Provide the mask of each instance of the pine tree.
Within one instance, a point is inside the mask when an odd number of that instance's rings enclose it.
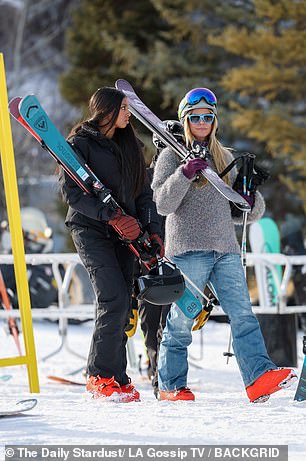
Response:
[[[222,34],[210,39],[212,44],[218,45],[244,59],[244,63],[227,71],[222,80],[223,89],[232,92],[233,128],[262,144],[273,159],[281,162],[280,178],[294,193],[298,193],[306,211],[306,192],[303,182],[306,176],[306,152],[305,111],[306,107],[305,94],[305,64],[306,54],[305,50],[306,34],[305,28],[306,16],[306,2],[302,0],[254,0],[256,11],[252,27],[228,26]]]
[[[62,92],[67,99],[76,105],[87,105],[88,97],[100,86],[113,86],[116,78],[125,78],[131,80],[135,86],[144,83],[150,68],[149,64],[152,45],[167,28],[166,23],[161,18],[151,1],[131,0],[82,0],[79,7],[73,12],[73,22],[67,34],[67,50],[71,64],[71,68],[62,78]],[[155,93],[151,100],[156,100]]]
[[[113,85],[117,78],[125,78],[131,82],[139,95],[152,110],[162,119],[177,118],[177,107],[180,100],[189,88],[200,86],[209,87],[217,93],[221,100],[227,99],[219,84],[220,77],[230,65],[230,61],[233,57],[220,48],[209,44],[208,39],[211,33],[222,30],[227,23],[239,18],[239,23],[250,20],[250,0],[245,2],[243,12],[236,4],[236,0],[229,0],[226,5],[220,0],[213,2],[206,0],[156,0],[136,1],[128,0],[124,2],[117,0],[82,0],[72,16],[72,24],[67,35],[67,51],[71,64],[69,71],[62,77],[62,92],[66,99],[85,110],[90,94],[103,85]],[[152,144],[149,137],[143,141]],[[225,132],[229,125],[224,122]]]

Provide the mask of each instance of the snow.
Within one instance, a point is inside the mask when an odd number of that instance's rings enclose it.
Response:
[[[229,326],[210,320],[203,330],[203,355],[201,359],[200,332],[195,332],[193,344],[190,348],[190,386],[196,395],[196,402],[158,402],[154,397],[151,386],[143,370],[143,377],[136,368],[130,368],[129,373],[141,394],[141,402],[126,404],[93,400],[86,395],[82,386],[69,386],[48,381],[47,375],[67,376],[69,372],[80,369],[86,362],[71,353],[69,349],[86,356],[90,342],[93,323],[90,321],[80,325],[68,325],[67,345],[52,357],[44,361],[44,357],[55,350],[61,343],[57,324],[46,321],[37,321],[33,323],[38,362],[41,392],[35,395],[29,393],[26,368],[20,366],[0,368],[0,376],[11,374],[12,378],[7,382],[0,380],[0,406],[19,399],[37,397],[38,405],[22,417],[0,418],[0,459],[5,444],[80,445],[136,445],[140,444],[183,445],[238,445],[270,445],[289,444],[289,461],[306,461],[305,419],[306,413],[306,403],[293,401],[296,386],[273,395],[266,404],[250,404],[246,396],[235,359],[231,358],[228,366],[222,353],[227,349]],[[0,330],[1,356],[16,356],[15,347],[11,337],[4,334],[3,321]],[[139,327],[132,342],[137,356],[142,353],[142,365],[145,369],[145,353]],[[298,335],[299,373],[302,365],[302,332]],[[81,381],[83,377],[80,372],[70,378]]]

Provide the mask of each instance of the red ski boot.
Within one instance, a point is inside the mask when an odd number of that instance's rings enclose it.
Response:
[[[187,387],[186,387],[171,391],[159,391],[159,400],[178,401],[178,400],[193,401],[195,400],[195,397],[191,390]]]
[[[274,393],[282,389],[290,387],[296,380],[297,376],[293,370],[288,368],[279,368],[266,372],[261,376],[251,385],[246,388],[246,391],[250,401],[255,403],[267,401],[272,393]]]
[[[87,378],[86,390],[91,393],[92,393],[95,398],[103,397],[109,400],[118,401],[121,393],[120,386],[115,380],[114,377],[110,378],[103,378],[99,376],[91,376]]]
[[[139,400],[140,402],[140,395],[131,382],[131,379],[128,384],[121,386],[120,387],[121,394],[120,399],[121,402],[128,403],[134,401],[138,402]]]

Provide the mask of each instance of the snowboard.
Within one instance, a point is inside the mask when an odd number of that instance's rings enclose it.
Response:
[[[11,114],[26,130],[30,132],[41,145],[63,168],[72,179],[88,194],[96,194],[105,203],[111,203],[115,208],[119,208],[119,206],[112,197],[110,192],[99,180],[90,169],[83,159],[77,155],[77,154],[54,125],[40,104],[35,95],[28,95],[23,98],[17,97],[13,98],[9,104],[9,110]],[[202,311],[203,307],[201,302],[186,286],[183,296],[175,302],[185,315],[189,318],[194,319]],[[131,250],[139,257],[140,253],[134,243],[128,245]]]
[[[1,403],[0,405],[0,417],[14,416],[18,416],[32,409],[36,406],[37,402],[37,399],[24,399],[26,400],[22,400],[15,402],[15,404],[6,405],[3,408]]]
[[[124,92],[129,100],[129,111],[152,132],[156,134],[164,143],[175,151],[182,160],[186,159],[191,155],[187,148],[180,144],[172,134],[167,130],[165,125],[138,97],[130,83],[122,79],[118,79],[115,84],[116,88]],[[220,178],[216,172],[209,167],[208,167],[201,171],[202,175],[207,179],[210,184],[214,187],[228,200],[234,203],[237,208],[242,211],[250,211],[250,205],[242,197]]]
[[[296,335],[297,323],[295,314],[279,314],[275,312],[270,314],[266,313],[258,314],[257,316],[269,355],[274,363],[280,367],[297,367],[297,356]],[[279,301],[279,287],[282,280],[282,269],[281,265],[273,265],[274,272],[268,266],[257,263],[255,265],[255,272],[258,290],[259,301],[259,305],[264,307],[277,309]],[[250,225],[249,238],[252,252],[257,253],[280,253],[280,234],[277,225],[273,219],[266,217]]]
[[[280,235],[277,224],[271,218],[265,217],[250,225],[249,235],[249,239],[252,252],[257,253],[280,253]],[[261,306],[274,307],[278,305],[278,289],[277,282],[271,270],[266,266],[260,264],[256,264],[255,267],[256,278],[258,286],[259,296],[259,302]],[[279,283],[282,279],[282,270],[280,265],[276,265],[275,268]]]

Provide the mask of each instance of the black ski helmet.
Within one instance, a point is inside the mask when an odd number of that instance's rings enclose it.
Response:
[[[172,262],[164,260],[158,260],[158,263],[150,270],[148,274],[138,278],[139,296],[138,294],[137,299],[146,301],[152,303],[150,304],[163,305],[170,304],[178,299],[182,296],[185,289],[185,281],[179,269]]]

